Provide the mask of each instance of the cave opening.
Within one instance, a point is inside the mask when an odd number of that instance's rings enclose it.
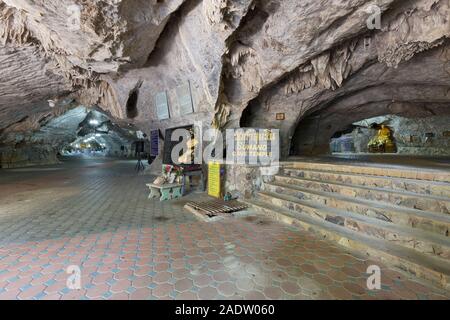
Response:
[[[384,154],[395,155],[442,156],[446,157],[450,156],[450,144],[449,135],[450,111],[441,108],[441,115],[426,114],[388,114],[378,115],[361,119],[352,118],[346,119],[352,123],[347,123],[342,118],[337,121],[336,115],[330,114],[314,115],[304,118],[297,126],[292,141],[290,156],[336,155],[340,156],[351,155],[365,155]]]
[[[100,158],[130,158],[134,156],[131,145],[137,139],[137,129],[129,123],[115,119],[97,107],[87,107],[76,104],[54,113],[44,113],[45,121],[38,121],[42,118],[38,118],[34,123],[32,117],[20,124],[19,131],[24,124],[35,129],[19,134],[13,129],[8,135],[4,135],[4,140],[9,143],[0,144],[0,167],[5,168],[12,168],[29,166],[58,164],[62,160],[81,160],[87,156],[94,156]]]
[[[244,109],[241,115],[239,126],[242,128],[244,128],[250,126],[252,121],[254,117],[252,106],[253,101],[251,101],[248,106]]]
[[[194,300],[217,301],[232,299],[247,300],[417,300],[450,300],[450,0],[332,0],[170,0],[48,1],[0,0],[0,257],[0,300]],[[214,316],[217,310],[180,305],[175,309],[160,308],[163,314]],[[275,302],[250,310],[258,314],[275,314]],[[227,312],[242,314],[242,308],[227,308]]]
[[[139,94],[138,90],[136,89],[132,91],[129,96],[126,105],[126,112],[127,118],[132,119],[136,118],[138,115],[138,110],[137,105]]]
[[[378,123],[369,119],[351,125],[346,130],[340,131],[335,133],[330,140],[330,153],[335,155],[344,154],[364,154],[368,153],[375,154],[392,154],[397,153],[397,148],[394,128],[383,123]]]
[[[63,147],[61,154],[65,156],[83,155],[85,154],[90,155],[94,155],[98,156],[100,155],[105,156],[107,151],[111,146],[107,142],[104,135],[96,133],[98,134],[92,134],[85,136],[80,136],[71,143]]]
[[[84,119],[79,123],[76,135],[70,143],[64,145],[61,154],[67,156],[75,158],[81,156],[115,158],[129,158],[133,157],[132,146],[133,142],[137,139],[137,131],[132,125],[114,121],[106,114],[98,110],[91,110]]]

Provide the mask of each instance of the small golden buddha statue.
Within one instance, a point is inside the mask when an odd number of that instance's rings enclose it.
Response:
[[[178,163],[183,164],[192,164],[194,160],[194,157],[195,149],[199,143],[197,139],[195,139],[193,130],[190,130],[191,135],[191,139],[187,141],[187,149],[185,153],[181,156],[179,157],[178,162]]]
[[[376,136],[370,140],[368,144],[369,150],[371,152],[385,152],[390,153],[395,152],[396,148],[394,141],[392,139],[392,135],[391,131],[387,126],[383,125],[381,125],[381,127],[378,131]]]

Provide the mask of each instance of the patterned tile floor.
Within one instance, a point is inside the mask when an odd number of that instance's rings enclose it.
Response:
[[[0,171],[0,299],[449,299],[448,293],[357,255],[347,252],[343,248],[305,232],[299,231],[259,216],[235,218],[213,223],[199,222],[182,208],[187,199],[163,203],[148,200],[145,184],[150,178],[133,173],[135,162],[104,160],[70,160],[61,165],[47,167]],[[379,265],[382,271],[382,289],[377,291],[366,289],[367,267],[374,264]],[[81,273],[81,290],[72,290],[67,287],[68,266],[79,266]],[[190,199],[202,196],[193,194]]]

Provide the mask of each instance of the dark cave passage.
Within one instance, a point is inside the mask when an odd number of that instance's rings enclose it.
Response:
[[[130,94],[126,104],[126,115],[128,119],[133,119],[137,117],[139,113],[138,110],[137,106],[139,95],[139,91],[136,89],[130,93]]]

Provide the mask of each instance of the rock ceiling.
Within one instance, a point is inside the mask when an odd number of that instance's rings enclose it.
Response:
[[[394,80],[399,86],[410,77],[404,65],[409,62],[413,67],[420,54],[429,54],[439,63],[439,74],[423,72],[429,67],[425,62],[415,72],[424,75],[416,78],[414,85],[436,86],[441,91],[439,97],[429,94],[430,102],[447,103],[450,99],[450,54],[448,38],[450,34],[450,0],[302,0],[57,0],[0,0],[0,131],[36,114],[50,111],[48,100],[56,101],[69,97],[84,105],[98,105],[114,117],[125,119],[147,130],[151,127],[167,127],[198,120],[220,127],[238,126],[244,110],[259,120],[250,124],[262,126],[274,123],[273,112],[287,112],[291,120],[278,125],[286,136],[291,136],[299,120],[309,112],[334,105],[339,99],[351,99],[355,93],[379,96],[383,87],[374,88],[377,79]],[[190,82],[196,112],[186,116],[171,109],[171,120],[158,122],[154,104],[155,94],[164,90],[168,92],[171,107],[176,109],[175,88]],[[372,29],[367,22],[377,11],[381,12],[381,29]],[[131,118],[126,108],[133,92],[138,93],[134,98],[136,112]],[[414,95],[405,91],[401,101],[414,102]]]

